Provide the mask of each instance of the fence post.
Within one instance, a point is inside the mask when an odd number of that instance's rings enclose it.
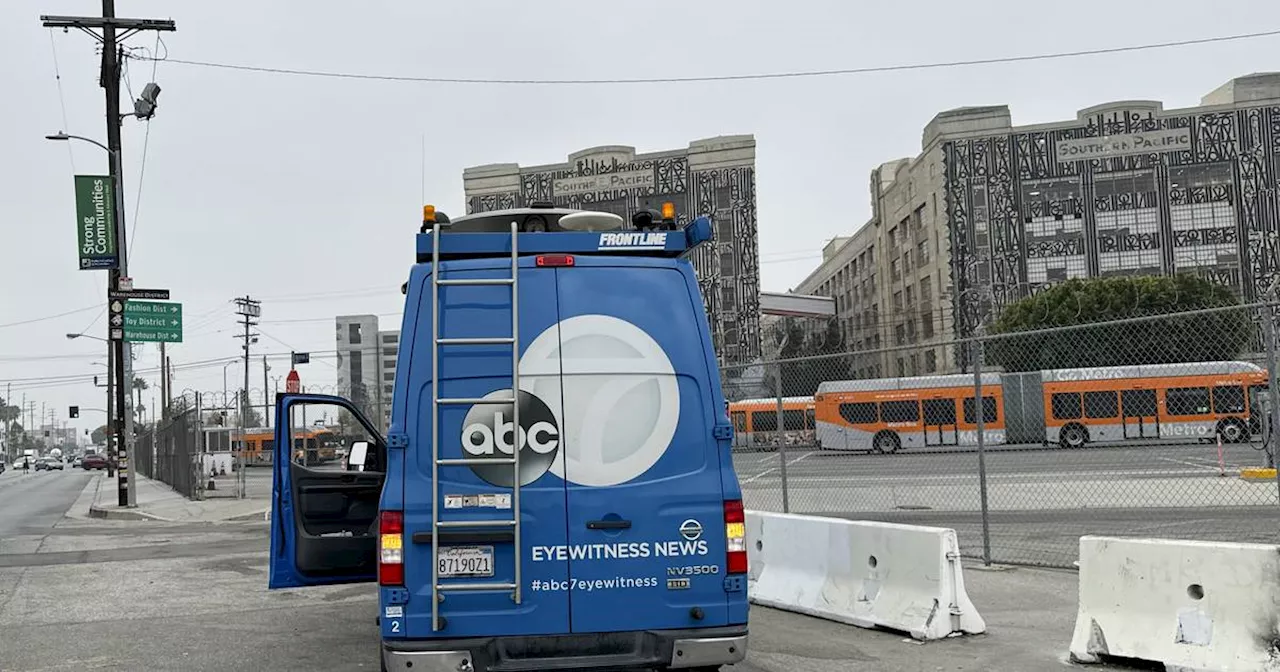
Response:
[[[199,500],[204,500],[203,462],[204,442],[202,396],[197,390],[194,394],[195,402],[195,421],[194,425],[196,434],[195,449],[192,456],[190,468],[192,472],[192,499]]]
[[[785,439],[783,419],[784,415],[783,402],[783,382],[782,363],[778,362],[776,369],[777,398],[776,413],[776,422],[775,435],[778,441],[779,466],[781,483],[783,512],[789,514],[789,504],[787,466],[785,451]]]
[[[972,408],[976,419],[977,437],[977,445],[983,548],[983,561],[985,566],[990,566],[992,561],[990,539],[987,479],[985,460],[985,446],[984,427],[985,405],[982,394],[982,372],[984,356],[984,345],[982,339],[983,330],[980,325],[974,334],[972,358],[975,396]]]
[[[1264,440],[1268,439],[1267,455],[1272,467],[1277,469],[1276,477],[1278,490],[1280,493],[1280,459],[1277,459],[1280,452],[1280,393],[1280,372],[1277,365],[1277,304],[1264,305],[1262,312],[1262,319],[1264,331],[1267,376],[1270,407],[1269,430],[1264,426]]]

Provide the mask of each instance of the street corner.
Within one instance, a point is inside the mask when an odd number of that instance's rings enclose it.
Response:
[[[136,508],[122,507],[115,505],[104,505],[95,503],[89,507],[89,518],[98,519],[134,521],[175,522],[171,519],[159,516]]]

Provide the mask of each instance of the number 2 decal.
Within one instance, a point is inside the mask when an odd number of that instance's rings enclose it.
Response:
[[[391,633],[400,633],[400,621],[396,620],[391,620]]]

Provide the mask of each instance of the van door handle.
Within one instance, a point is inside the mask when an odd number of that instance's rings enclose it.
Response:
[[[588,521],[586,525],[588,529],[599,530],[630,529],[633,523],[628,520],[595,520],[593,521]]]

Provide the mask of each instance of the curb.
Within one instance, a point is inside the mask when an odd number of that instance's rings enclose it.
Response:
[[[1240,470],[1240,479],[1253,482],[1268,481],[1273,481],[1277,478],[1276,469],[1272,468],[1245,468]]]
[[[165,522],[175,522],[174,520],[162,517],[134,509],[104,508],[94,504],[89,509],[89,518],[117,520],[127,520],[134,521],[147,520]]]

